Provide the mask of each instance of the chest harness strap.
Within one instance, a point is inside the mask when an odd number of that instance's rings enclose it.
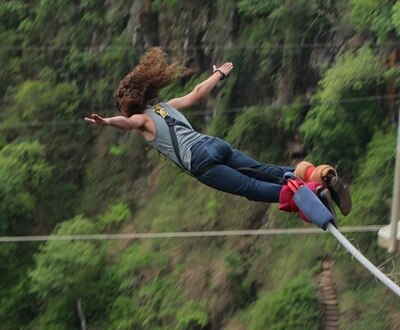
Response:
[[[178,142],[175,129],[175,126],[178,125],[191,129],[188,125],[170,116],[169,115],[168,111],[164,108],[158,104],[154,106],[153,111],[162,117],[165,121],[168,126],[172,143],[174,151],[178,161],[178,166],[191,175],[190,171],[188,171],[184,165],[180,155]]]

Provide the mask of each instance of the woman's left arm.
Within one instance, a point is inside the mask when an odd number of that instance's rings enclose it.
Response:
[[[96,124],[102,126],[111,126],[123,130],[127,131],[135,129],[141,129],[145,123],[145,116],[141,114],[134,115],[128,118],[123,116],[119,116],[104,118],[97,114],[93,114],[84,118],[85,122]]]
[[[221,66],[217,68],[214,64],[213,69],[213,74],[207,79],[201,83],[196,86],[190,93],[184,96],[170,100],[166,103],[177,109],[182,109],[193,105],[200,101],[201,99],[205,98],[218,83],[221,80],[227,76],[233,68],[233,62],[226,62]]]

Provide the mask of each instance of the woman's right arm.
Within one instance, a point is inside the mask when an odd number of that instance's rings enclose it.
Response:
[[[84,120],[87,122],[96,124],[102,126],[111,126],[123,130],[127,131],[142,128],[145,122],[145,119],[143,115],[134,115],[130,117],[118,116],[106,118],[101,117],[97,114],[93,114],[84,118]]]
[[[219,82],[223,78],[228,75],[233,68],[233,62],[227,62],[218,68],[214,64],[213,69],[213,74],[207,79],[201,83],[196,86],[193,91],[188,94],[178,98],[172,99],[166,103],[178,110],[184,108],[194,105],[202,99],[206,97]]]

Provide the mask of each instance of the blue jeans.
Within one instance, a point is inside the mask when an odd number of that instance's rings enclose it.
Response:
[[[283,177],[284,173],[294,171],[294,167],[278,166],[263,164],[247,156],[236,149],[232,149],[230,145],[221,139],[217,138],[206,137],[192,146],[191,172],[195,174],[212,164],[216,164],[205,172],[196,176],[199,181],[213,188],[229,193],[245,197],[250,200],[271,203],[275,203],[279,202],[279,194],[283,185],[275,183],[261,175],[251,172],[244,173],[237,170],[242,167],[249,167],[279,178]]]

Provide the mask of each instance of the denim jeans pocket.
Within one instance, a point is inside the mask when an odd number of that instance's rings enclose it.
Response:
[[[222,140],[217,138],[210,138],[204,142],[194,145],[192,151],[191,168],[194,173],[199,170],[203,167],[215,163],[224,163],[231,154],[232,150],[229,144]]]

